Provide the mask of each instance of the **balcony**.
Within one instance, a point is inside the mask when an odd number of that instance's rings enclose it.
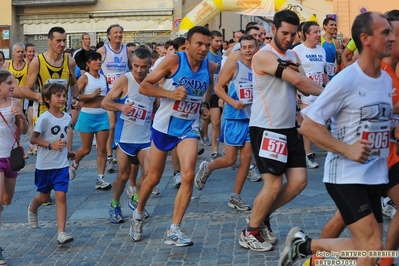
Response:
[[[15,6],[51,6],[70,5],[79,5],[96,4],[98,0],[12,0],[12,5]]]

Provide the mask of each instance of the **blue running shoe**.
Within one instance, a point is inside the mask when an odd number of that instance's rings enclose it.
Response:
[[[168,245],[173,245],[181,247],[182,246],[192,246],[193,244],[193,242],[182,233],[179,226],[176,226],[173,230],[172,227],[167,231],[166,239],[164,243]]]
[[[114,224],[122,223],[124,222],[122,213],[120,205],[115,205],[113,208],[111,204],[111,208],[109,210],[109,214],[111,219],[111,223],[116,223]]]

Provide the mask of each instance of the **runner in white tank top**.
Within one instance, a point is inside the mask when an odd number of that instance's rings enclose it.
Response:
[[[304,75],[302,67],[294,63],[300,63],[294,52],[288,49],[292,44],[297,33],[299,18],[293,11],[283,10],[275,14],[272,29],[274,37],[271,42],[254,55],[252,60],[253,82],[253,101],[250,120],[250,133],[252,149],[260,172],[264,181],[263,188],[256,197],[251,217],[247,217],[248,227],[242,231],[239,240],[240,245],[255,251],[270,251],[270,245],[278,240],[270,228],[270,215],[278,208],[289,202],[305,188],[307,177],[305,158],[303,143],[299,138],[295,125],[296,88],[308,94],[320,95],[322,87],[313,82]],[[287,175],[287,183],[283,184],[283,174]],[[293,64],[292,68],[288,66],[288,63],[281,60],[286,60]],[[298,68],[303,73],[298,73]]]
[[[113,24],[108,27],[107,32],[107,37],[109,41],[102,47],[97,50],[101,55],[103,60],[102,69],[104,74],[107,79],[108,86],[108,90],[112,89],[113,85],[120,76],[127,72],[132,63],[132,57],[128,53],[128,48],[122,43],[123,37],[123,27],[118,24]],[[107,159],[106,172],[112,173],[115,172],[116,161],[113,156],[113,152],[112,148],[114,137],[116,117],[114,112],[108,112],[109,121],[110,127],[109,136],[107,142]]]
[[[133,54],[133,59],[132,70],[119,78],[116,82],[114,87],[106,96],[103,101],[102,106],[108,110],[113,112],[117,112],[118,118],[116,129],[115,139],[116,151],[118,159],[118,174],[114,182],[113,191],[113,199],[109,210],[110,220],[113,223],[123,223],[123,217],[120,202],[120,198],[130,174],[131,168],[130,157],[137,156],[142,168],[142,176],[137,185],[137,190],[139,190],[141,184],[146,177],[149,168],[150,158],[150,149],[151,145],[150,138],[150,128],[152,116],[153,105],[155,98],[144,95],[139,92],[139,88],[140,84],[147,75],[151,66],[151,62],[152,54],[147,48],[137,48]],[[137,203],[130,199],[129,206],[132,209],[136,209]]]

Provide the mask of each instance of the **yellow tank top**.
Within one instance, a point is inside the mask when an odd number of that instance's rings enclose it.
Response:
[[[43,86],[47,83],[60,83],[64,85],[68,88],[70,81],[70,73],[68,55],[64,54],[63,57],[63,62],[61,67],[55,67],[49,64],[46,60],[43,54],[38,55],[39,67],[39,71],[38,75],[37,82],[39,86],[39,90],[41,93]],[[44,104],[40,104],[38,110],[38,117],[48,109]],[[66,106],[61,110],[65,112]]]
[[[28,63],[25,63],[23,68],[19,70],[15,69],[13,66],[13,61],[10,61],[8,66],[8,70],[11,72],[18,82],[19,85],[22,86],[25,84],[27,76],[28,70]]]
[[[11,60],[8,65],[8,69],[13,75],[17,81],[19,85],[20,86],[24,86],[24,85],[26,81],[28,70],[28,63],[25,63],[23,68],[19,70],[15,69],[13,66],[13,61]],[[23,108],[24,104],[24,99],[20,99],[21,105]]]

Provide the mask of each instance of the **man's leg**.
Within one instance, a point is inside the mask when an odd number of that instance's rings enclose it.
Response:
[[[181,184],[181,178],[180,167],[180,163],[178,157],[176,148],[175,147],[172,151],[171,155],[172,157],[172,163],[174,171],[173,178],[174,176],[174,186],[177,188],[179,188]]]
[[[219,157],[218,153],[219,145],[219,141],[218,139],[220,135],[221,127],[221,110],[217,105],[216,107],[212,107],[209,109],[211,122],[212,126],[211,138],[212,148],[212,160],[213,160]]]
[[[138,209],[137,207],[138,212],[143,212],[145,206],[148,199],[152,192],[152,190],[159,182],[163,173],[166,161],[167,153],[166,151],[162,151],[156,148],[156,147],[152,141],[151,148],[151,160],[147,177],[142,181],[139,191],[139,198]]]
[[[398,250],[399,246],[399,216],[398,212],[396,212],[390,223],[388,228],[387,235],[386,244],[384,249],[387,250]],[[399,206],[399,184],[398,184],[388,190],[387,193],[388,197],[393,201],[396,206]],[[393,265],[394,261],[394,258],[381,258],[379,265],[382,266],[389,266]]]
[[[130,228],[130,236],[133,241],[139,241],[142,239],[144,218],[145,218],[144,208],[151,194],[153,189],[159,182],[163,173],[166,161],[167,153],[168,152],[159,150],[152,141],[151,145],[150,154],[151,160],[149,164],[148,173],[146,177],[140,179],[138,183],[138,191],[139,199],[137,207],[133,213],[133,217],[132,224]]]
[[[107,162],[106,171],[111,173],[115,171],[114,162],[113,152],[112,147],[114,140],[115,128],[116,120],[116,116],[114,112],[112,111],[107,111],[109,119],[110,126],[109,135],[107,141]]]
[[[240,154],[240,164],[237,170],[235,182],[233,190],[229,200],[228,205],[231,208],[235,208],[242,211],[248,211],[252,208],[242,199],[240,195],[248,174],[249,168],[251,164],[252,154],[252,148],[250,142],[246,142],[241,149]],[[238,148],[234,154],[237,156]],[[233,165],[237,159],[235,155],[234,161]]]
[[[118,144],[116,151],[118,159],[117,164],[118,162],[118,172],[117,176],[114,181],[113,186],[113,199],[111,203],[111,208],[109,209],[109,213],[112,223],[123,223],[123,215],[121,210],[120,199],[121,196],[125,187],[126,183],[129,178],[130,174],[130,164],[128,155],[122,151]]]
[[[282,206],[286,204],[296,197],[306,187],[307,183],[307,172],[306,168],[299,167],[297,168],[288,168],[286,172],[287,182],[283,184],[282,188],[279,195],[273,203],[269,213],[270,214]]]
[[[177,146],[177,152],[179,159],[181,167],[182,183],[180,188],[176,196],[174,206],[174,210],[172,222],[174,224],[180,224],[183,218],[185,212],[191,200],[192,193],[193,189],[193,184],[195,172],[195,166],[197,158],[197,152],[198,140],[194,138],[186,138],[181,141]]]

